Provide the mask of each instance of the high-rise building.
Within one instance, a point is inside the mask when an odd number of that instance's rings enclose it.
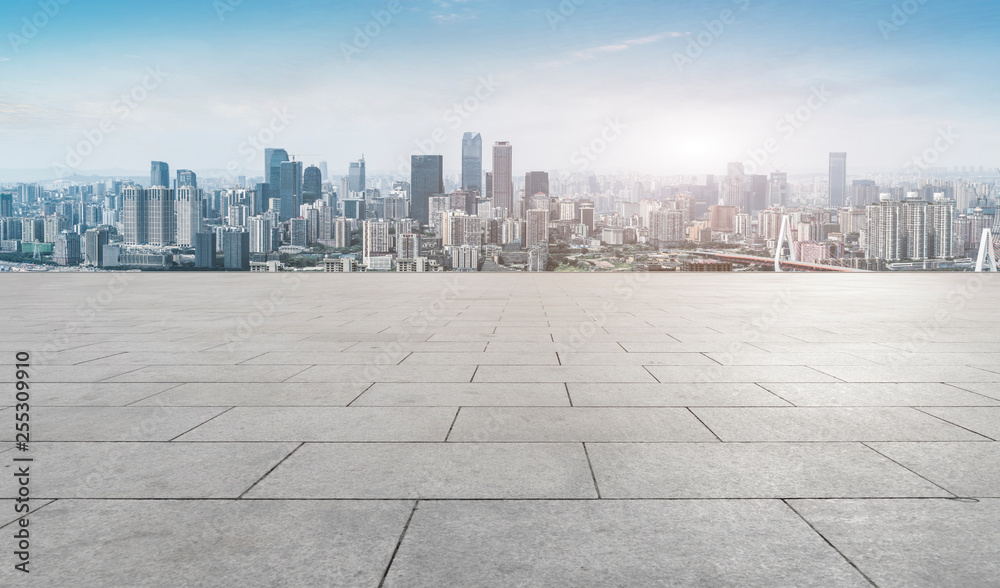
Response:
[[[56,264],[63,266],[67,266],[78,265],[81,260],[81,243],[79,234],[67,231],[63,231],[55,240],[53,257]]]
[[[174,203],[176,220],[176,234],[175,241],[177,245],[184,247],[195,247],[195,236],[202,231],[203,191],[192,185],[188,185],[177,190]]]
[[[349,191],[353,193],[364,193],[366,189],[365,164],[365,160],[363,156],[359,161],[350,163],[349,172]],[[343,196],[347,197],[348,195]]]
[[[482,194],[482,177],[483,173],[482,164],[482,139],[480,133],[465,133],[463,137],[462,148],[462,189],[468,191]]]
[[[13,217],[13,194],[9,193],[0,194],[0,217]]]
[[[505,210],[504,216],[511,216],[515,214],[512,163],[512,147],[509,142],[497,142],[493,148],[493,178],[492,197],[495,208]]]
[[[149,203],[149,197],[148,190],[135,186],[129,186],[122,189],[123,197],[121,220],[123,225],[123,240],[125,244],[132,245],[144,244],[148,243],[148,227],[147,223],[148,217],[147,211]]]
[[[246,271],[250,269],[249,232],[226,231],[222,233],[222,245],[224,257],[224,268],[231,269]]]
[[[290,244],[293,246],[302,247],[308,247],[308,238],[307,219],[300,217],[289,219]]]
[[[285,161],[280,164],[280,183],[279,196],[281,200],[281,209],[278,216],[282,222],[297,216],[303,200],[303,164],[299,161]]]
[[[930,207],[930,211],[933,236],[933,241],[931,249],[931,256],[938,259],[945,259],[955,257],[955,243],[954,220],[955,204],[953,200],[942,199],[934,202]]]
[[[788,188],[787,173],[781,172],[775,172],[770,175],[768,190],[767,207],[782,207],[787,204]]]
[[[550,215],[550,211],[547,209],[529,209],[526,214],[526,232],[523,247],[527,249],[539,243],[548,243],[548,227]]]
[[[334,248],[338,248],[341,249],[350,247],[352,243],[351,234],[352,226],[349,220],[344,217],[339,217],[334,222]]]
[[[211,268],[215,266],[215,259],[217,247],[216,240],[216,234],[213,232],[200,232],[195,237],[195,268]]]
[[[410,211],[411,217],[426,226],[430,224],[429,209],[429,201],[431,197],[444,192],[443,174],[443,157],[439,155],[412,155],[411,160],[411,200]]]
[[[176,173],[176,182],[175,189],[179,190],[185,187],[192,187],[197,188],[197,176],[192,170],[178,170]]]
[[[875,204],[879,202],[879,189],[873,180],[854,180],[852,183],[851,196],[851,206],[857,208],[864,208],[871,204]]]
[[[486,172],[485,175],[483,197],[491,201],[492,203],[493,197],[493,172]]]
[[[768,198],[770,187],[768,175],[750,175],[747,180],[747,189],[748,195],[747,199],[746,212],[751,214],[768,208]]]
[[[157,186],[148,190],[146,230],[147,228],[147,244],[154,246],[167,246],[175,243],[176,233],[176,221],[174,201],[176,196],[174,190],[164,187]]]
[[[328,164],[326,161],[322,161],[317,165],[321,172],[321,181],[328,181],[329,176],[328,169]]]
[[[285,149],[281,149],[265,148],[265,185],[264,192],[261,196],[262,202],[267,202],[272,198],[280,198],[280,191],[281,164],[290,160]]]
[[[742,208],[746,208],[746,202],[745,197],[746,187],[744,165],[742,162],[730,162],[728,165],[728,175],[725,177],[721,186],[720,204],[727,207]]]
[[[549,175],[547,172],[533,171],[526,173],[524,195],[523,199],[527,201],[539,194],[543,194],[550,197]]]
[[[309,166],[304,170],[303,189],[303,204],[310,204],[318,200],[322,197],[322,172],[320,168],[315,166]]]
[[[277,249],[273,240],[273,226],[270,217],[258,216],[250,219],[249,223],[250,245],[250,253],[270,253]]]
[[[847,195],[847,169],[846,165],[847,157],[847,152],[829,153],[829,206],[833,208],[839,208],[845,206]]]
[[[376,256],[381,257],[389,254],[391,249],[390,238],[390,230],[392,223],[384,221],[371,220],[363,222],[363,227],[362,245],[363,251],[363,262],[368,263],[369,258]]]
[[[103,247],[109,244],[109,233],[108,229],[102,228],[87,229],[84,242],[84,261],[85,265],[93,267],[103,267]]]
[[[150,187],[157,187],[170,188],[170,180],[169,167],[167,163],[158,161],[151,161]]]
[[[683,243],[685,240],[685,233],[684,212],[680,210],[661,209],[653,212],[651,218],[650,237],[657,245],[674,244]]]
[[[396,248],[398,257],[402,259],[415,259],[421,256],[421,235],[413,233],[402,233],[397,235],[397,244]]]

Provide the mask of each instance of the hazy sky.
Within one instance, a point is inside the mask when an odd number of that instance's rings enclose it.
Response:
[[[848,151],[849,172],[897,168],[943,141],[928,156],[938,166],[973,165],[1000,168],[1000,58],[1000,19],[995,1],[918,0],[892,1],[789,1],[415,0],[341,1],[323,0],[177,0],[153,2],[130,0],[5,0],[0,27],[0,168],[45,168],[68,161],[80,169],[148,169],[150,159],[167,161],[172,168],[219,169],[229,166],[262,176],[263,156],[247,140],[256,136],[261,146],[282,147],[309,163],[326,159],[333,174],[345,173],[348,161],[365,154],[370,170],[395,170],[419,146],[445,157],[445,168],[458,170],[462,132],[481,131],[486,149],[499,139],[513,143],[515,170],[633,170],[668,173],[725,173],[726,161],[751,160],[750,149],[772,149],[760,171],[825,171],[829,151]],[[807,122],[775,124],[796,110]],[[601,153],[582,154],[580,147],[592,143]],[[357,35],[367,27],[374,39]],[[454,110],[465,101],[470,112]],[[287,125],[275,112],[287,112]]]

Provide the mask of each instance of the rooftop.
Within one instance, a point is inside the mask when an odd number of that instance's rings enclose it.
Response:
[[[991,274],[564,274],[284,275],[148,274],[8,274],[0,277],[5,314],[0,332],[2,496],[17,495],[14,457],[30,457],[31,576],[14,570],[14,501],[0,514],[0,585],[60,587],[169,586],[479,587],[492,586],[995,586],[1000,572],[1000,293]],[[15,372],[16,352],[31,352],[30,450],[14,450]]]

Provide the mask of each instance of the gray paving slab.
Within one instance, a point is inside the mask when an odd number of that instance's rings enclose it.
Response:
[[[880,588],[983,588],[995,586],[1000,575],[1000,500],[961,501],[949,500],[803,500],[789,502],[811,524]]]
[[[237,407],[178,438],[179,441],[262,441],[337,442],[440,442],[445,440],[456,413],[455,408],[412,407],[408,408],[386,407]]]
[[[614,341],[581,341],[576,343],[562,342],[505,342],[493,341],[488,343],[485,349],[487,353],[539,353],[558,352],[599,353],[603,354],[607,353],[622,354],[626,350]]]
[[[31,383],[88,383],[99,382],[120,374],[136,369],[135,365],[123,366],[64,365],[41,365],[35,364],[29,371]],[[11,370],[3,370],[0,374],[0,383],[15,383],[15,372]]]
[[[1000,383],[949,383],[949,384],[958,388],[976,393],[996,400],[1000,400]]]
[[[168,441],[227,410],[220,407],[88,407],[34,407],[31,411],[31,441]],[[13,426],[7,431],[0,431],[0,436],[6,440],[13,440]]]
[[[986,407],[935,407],[921,408],[922,411],[942,419],[948,422],[970,430],[981,435],[1000,441],[1000,407],[990,406]]]
[[[165,365],[196,365],[200,366],[213,365],[234,365],[250,359],[259,354],[253,352],[241,351],[228,351],[223,348],[222,350],[211,350],[195,352],[158,352],[136,351],[125,352],[89,361],[83,365],[94,365],[124,366],[133,365],[142,366]]]
[[[521,384],[495,383],[376,383],[350,405],[353,406],[554,406],[569,406],[569,397],[563,384],[555,383]]]
[[[386,588],[421,586],[476,586],[481,588],[516,586],[691,586],[858,587],[870,584],[781,501],[502,501],[420,502],[385,581]],[[449,563],[440,565],[442,556]]]
[[[561,364],[555,352],[535,353],[524,352],[520,353],[455,352],[449,353],[436,353],[414,352],[405,358],[400,365],[434,365],[438,366],[453,365],[470,365],[513,366],[546,365],[557,366]]]
[[[322,351],[298,352],[286,352],[282,351],[265,353],[246,360],[242,365],[363,365],[374,364],[395,365],[407,358],[409,352],[396,351],[366,352],[357,352],[351,353]]]
[[[797,406],[1000,406],[1000,402],[941,383],[818,383],[814,384],[802,383],[762,383],[761,386]]]
[[[624,441],[661,442],[696,441],[711,442],[717,439],[688,410],[677,408],[593,408],[585,407],[563,408],[540,407],[526,408],[498,408],[471,407],[461,409],[449,436],[449,441],[462,442],[603,442]]]
[[[297,447],[295,443],[73,443],[32,443],[30,454],[34,461],[31,470],[31,492],[33,497],[59,499],[70,498],[135,499],[160,498],[192,499],[197,498],[237,498]],[[0,478],[0,496],[16,497],[15,477],[7,475]]]
[[[1000,443],[969,443],[870,443],[874,449],[915,472],[961,497],[971,497],[1000,498]]]
[[[501,499],[598,498],[582,444],[497,444],[454,443],[444,444],[370,443],[338,443],[334,444],[306,444],[249,492],[246,498],[431,499]]]
[[[789,382],[836,382],[836,378],[809,367],[799,366],[726,366],[714,365],[705,367],[685,366],[648,366],[649,371],[661,382]]]
[[[828,366],[817,366],[816,369],[846,382],[1000,382],[1000,374],[973,367],[944,365],[938,366],[908,365],[904,366],[860,366],[850,367]]]
[[[756,348],[746,348],[736,352],[712,353],[705,354],[710,358],[723,365],[732,366],[804,366],[821,365],[844,366],[871,365],[875,363],[864,357],[847,353],[830,352],[826,353],[780,353],[752,351]]]
[[[300,383],[197,383],[176,385],[169,390],[137,402],[135,406],[259,406],[346,406],[372,384],[368,383],[338,383],[332,384]]]
[[[480,366],[475,374],[474,382],[508,382],[512,383],[551,382],[642,382],[655,383],[656,379],[641,366]]]
[[[587,448],[602,498],[771,498],[948,497],[952,495],[859,443],[666,443],[636,443],[622,444],[588,443]]]
[[[143,384],[123,383],[36,383],[30,388],[32,406],[125,406],[177,386],[172,383],[149,383]]]
[[[282,382],[307,368],[307,366],[260,365],[157,365],[139,368],[119,376],[106,378],[107,382],[162,382],[183,383],[206,382]]]
[[[565,352],[558,355],[562,366],[607,366],[652,365],[682,366],[717,365],[714,361],[699,353],[630,353],[622,354]]]
[[[31,585],[52,588],[100,588],[134,586],[156,588],[234,586],[270,588],[276,586],[315,586],[377,588],[412,509],[412,502],[392,501],[339,502],[325,501],[117,501],[67,500],[48,505],[30,519],[36,537],[32,542]],[[6,565],[0,567],[0,586],[24,586],[23,574]]]
[[[434,365],[383,365],[369,364],[367,365],[353,365],[335,366],[323,365],[310,367],[287,380],[291,382],[320,382],[335,383],[370,382],[470,382],[476,371],[476,366]]]
[[[567,385],[574,406],[676,406],[680,407],[697,406],[790,406],[787,402],[758,385],[750,383],[705,384],[691,383],[655,384],[605,384],[571,383]]]
[[[887,407],[779,407],[775,408],[694,408],[690,409],[724,442],[812,441],[990,441],[986,438],[911,408]]]

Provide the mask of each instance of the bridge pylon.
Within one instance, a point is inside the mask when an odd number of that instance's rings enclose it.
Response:
[[[984,272],[987,263],[991,272],[998,272],[998,258],[994,242],[992,230],[986,227],[983,232],[981,244],[975,269],[976,272]]]
[[[796,262],[798,261],[794,243],[791,238],[790,218],[786,215],[783,215],[779,238],[776,246],[774,264],[775,272],[782,272],[781,265],[781,256],[784,245],[787,241],[789,249],[789,261]]]

